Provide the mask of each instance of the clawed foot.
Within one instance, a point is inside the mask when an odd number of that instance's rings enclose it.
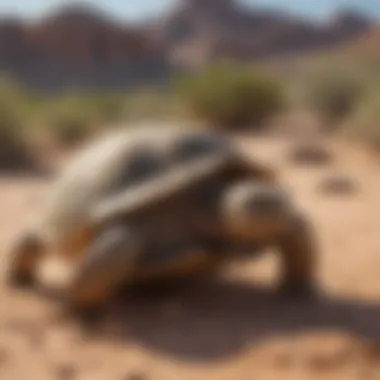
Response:
[[[64,306],[62,314],[68,318],[78,323],[84,327],[90,328],[96,325],[101,319],[103,315],[101,308],[96,307],[86,308],[76,307],[72,305]]]
[[[308,283],[284,283],[279,287],[279,291],[280,295],[286,298],[304,300],[316,300],[321,297],[321,293],[319,288],[313,281]]]
[[[8,287],[18,289],[26,289],[31,288],[35,285],[35,281],[34,277],[30,274],[22,273],[13,273],[7,276],[6,283]]]

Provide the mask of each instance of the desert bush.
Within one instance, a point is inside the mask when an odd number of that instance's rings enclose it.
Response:
[[[78,96],[70,96],[66,95],[55,99],[48,103],[42,113],[44,127],[44,131],[59,145],[63,147],[67,147],[76,145],[91,136],[91,134],[95,132],[96,122],[96,116],[88,105],[88,99]]]
[[[1,98],[5,97],[9,99],[11,98],[13,101],[17,99],[21,101],[21,100],[26,98],[28,93],[27,91],[21,84],[9,77],[4,76],[0,76],[0,96]]]
[[[25,134],[26,120],[26,115],[23,111],[20,104],[11,96],[7,96],[7,92],[0,92],[0,170],[19,170],[30,169],[35,163],[31,148]]]
[[[105,92],[95,92],[91,93],[86,93],[81,96],[83,100],[83,105],[87,110],[87,112],[92,114],[95,121],[96,121],[100,124],[105,123],[112,123],[117,122],[123,119],[125,113],[126,103],[125,95],[121,93]]]
[[[152,89],[143,89],[126,94],[126,101],[125,116],[130,120],[153,119],[168,119],[177,117],[182,115],[181,105],[173,95],[169,92]]]
[[[223,128],[245,128],[249,126],[259,128],[271,117],[283,110],[286,103],[285,91],[281,83],[275,79],[243,67],[226,64],[219,64],[205,69],[200,72],[176,79],[174,83],[174,89],[193,115],[214,126],[219,126]]]
[[[324,70],[314,76],[310,81],[307,91],[307,99],[310,107],[317,115],[323,124],[327,127],[332,128],[344,121],[354,110],[361,98],[365,90],[364,84],[359,77],[354,76],[351,72],[345,72],[341,70]]]
[[[365,97],[360,103],[351,117],[343,126],[342,131],[344,134],[358,141],[364,142],[368,145],[377,150],[380,150],[380,126],[379,122],[380,118],[380,92],[374,92]]]
[[[27,119],[26,115],[31,115],[37,105],[39,99],[37,94],[27,89],[17,82],[9,78],[0,76],[0,99],[2,106],[3,112],[5,108],[9,108],[10,112],[14,111],[20,115],[22,114]]]

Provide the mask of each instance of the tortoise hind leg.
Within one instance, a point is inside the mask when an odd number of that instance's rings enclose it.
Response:
[[[316,259],[316,249],[311,227],[309,221],[303,216],[297,215],[289,218],[289,230],[279,239],[278,246],[280,250],[282,260],[283,278],[280,288],[281,292],[286,295],[295,296],[315,296],[317,293],[315,274],[317,264]]]
[[[136,234],[130,229],[124,226],[114,226],[106,230],[97,238],[84,255],[84,258],[69,287],[66,300],[66,307],[75,313],[84,314],[90,313],[95,310],[109,298],[115,294],[124,284],[134,267],[135,261],[141,247],[140,242]]]
[[[35,278],[35,271],[39,261],[44,252],[44,244],[37,234],[33,232],[26,232],[19,236],[11,252],[10,264],[6,276],[6,281],[8,286],[17,288],[24,287],[30,287],[33,285]]]

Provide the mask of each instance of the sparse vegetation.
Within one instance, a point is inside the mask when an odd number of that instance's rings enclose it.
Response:
[[[86,93],[81,95],[83,108],[93,115],[93,119],[99,123],[112,123],[120,121],[125,115],[126,99],[124,93],[98,92],[94,93]]]
[[[10,83],[3,83],[0,87],[0,169],[3,170],[25,169],[33,164],[30,148],[27,143],[24,126],[26,118],[25,98],[20,96],[20,94],[15,87],[10,86]]]
[[[94,131],[95,116],[87,104],[87,99],[75,96],[71,97],[67,96],[68,97],[59,98],[52,101],[47,104],[46,108],[43,112],[42,119],[43,129],[52,139],[56,143],[64,147],[75,145],[79,143],[89,136]]]
[[[176,117],[184,116],[184,111],[181,107],[181,105],[177,98],[172,93],[148,89],[143,89],[139,91],[127,94],[126,101],[125,116],[129,119],[135,120],[143,118],[160,119],[166,119]]]
[[[228,129],[243,128],[247,127],[260,128],[270,118],[274,116],[284,109],[286,102],[285,92],[280,82],[270,77],[243,67],[224,64],[208,67],[202,72],[177,79],[175,83],[175,89],[181,98],[195,116],[212,125]]]
[[[380,105],[379,94],[378,75],[364,58],[350,61],[346,66],[335,57],[317,63],[296,66],[297,73],[283,75],[280,70],[231,64],[216,64],[194,73],[175,78],[170,88],[165,91],[148,88],[135,91],[79,91],[58,95],[47,95],[30,91],[12,80],[0,78],[0,125],[2,156],[8,152],[2,161],[16,161],[16,155],[21,157],[20,148],[25,150],[28,142],[25,136],[45,139],[61,147],[71,147],[85,140],[101,129],[109,128],[123,121],[147,118],[159,120],[194,118],[209,127],[235,131],[248,128],[260,130],[272,121],[280,124],[284,114],[295,115],[297,111],[304,112],[328,131],[342,127],[347,132],[380,147],[380,135],[377,121]],[[14,158],[9,153],[10,149],[15,152]]]
[[[370,94],[362,100],[351,118],[345,123],[343,131],[345,133],[350,137],[354,138],[357,140],[362,141],[376,150],[380,150],[380,126],[379,122],[380,118],[380,92],[375,92]]]
[[[311,109],[317,116],[325,127],[329,130],[333,129],[346,119],[354,110],[361,98],[365,89],[364,82],[358,76],[354,76],[351,71],[342,71],[342,69],[331,69],[329,70],[323,70],[315,75],[311,79],[307,89],[307,100]]]
[[[16,149],[16,140],[18,148],[23,144],[32,142],[25,137],[32,137],[33,142],[40,140],[61,148],[69,148],[77,145],[90,137],[100,130],[106,128],[110,128],[122,121],[146,118],[167,118],[181,114],[180,105],[176,102],[171,93],[165,93],[149,90],[135,91],[131,93],[126,92],[96,91],[74,91],[61,94],[49,95],[42,93],[31,92],[16,82],[7,78],[1,78],[0,85],[0,121],[1,143],[3,145],[2,154],[11,149]]]

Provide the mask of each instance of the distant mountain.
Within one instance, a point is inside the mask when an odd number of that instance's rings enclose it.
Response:
[[[26,23],[20,20],[3,20],[0,24],[0,69],[12,73],[30,85],[46,88],[57,88],[77,86],[95,86],[120,87],[138,85],[160,81],[172,70],[163,53],[155,43],[146,35],[139,30],[124,25],[120,25],[108,18],[103,13],[90,9],[77,6],[62,9],[34,23]]]
[[[380,37],[380,25],[376,25],[358,38],[353,41],[351,41],[347,44],[346,49],[352,52],[352,53],[367,57],[370,56],[380,57],[380,43],[379,45]]]
[[[372,28],[373,22],[356,12],[341,12],[334,15],[326,24],[315,24],[280,13],[245,9],[234,0],[181,0],[171,11],[146,23],[132,27],[118,23],[100,11],[81,5],[73,5],[62,8],[32,24],[17,20],[0,20],[0,70],[8,70],[30,85],[48,88],[60,88],[64,86],[101,86],[120,87],[163,82],[174,70],[191,66],[196,67],[217,59],[230,59],[242,61],[253,61],[293,53],[313,51],[355,40]]]
[[[325,24],[315,24],[278,12],[246,9],[234,0],[181,0],[173,11],[163,17],[155,25],[154,35],[173,60],[182,64],[199,64],[218,58],[223,58],[243,60],[253,60],[297,52],[303,52],[336,45],[359,36],[372,26],[372,21],[359,13],[344,11],[336,14]]]

